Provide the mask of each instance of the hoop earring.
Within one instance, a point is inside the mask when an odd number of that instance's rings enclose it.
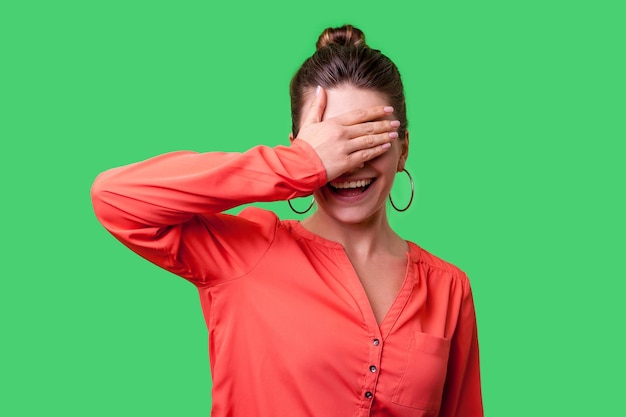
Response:
[[[291,203],[291,200],[287,200],[288,204],[292,211],[298,214],[304,214],[308,212],[313,206],[315,202],[314,196],[311,202],[307,209],[303,211],[299,211],[294,208]]]
[[[399,212],[403,212],[407,210],[410,206],[412,203],[414,195],[414,183],[412,177],[409,172],[405,169],[403,169],[402,172],[406,173],[409,178],[411,187],[411,194],[409,202],[406,207],[400,209],[395,205],[391,196],[391,192],[389,195],[389,200],[394,209]]]

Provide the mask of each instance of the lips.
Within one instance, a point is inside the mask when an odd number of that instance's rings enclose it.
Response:
[[[335,194],[345,197],[352,197],[357,196],[365,192],[374,181],[376,179],[370,178],[365,179],[352,180],[340,181],[336,180],[328,183],[328,188]]]
[[[329,183],[331,187],[338,189],[357,188],[362,188],[367,186],[372,183],[373,179],[369,178],[368,179],[364,179],[348,181],[332,181]]]

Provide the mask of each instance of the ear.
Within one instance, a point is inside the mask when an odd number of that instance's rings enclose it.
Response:
[[[400,157],[398,161],[397,172],[401,172],[405,167],[406,161],[408,157],[409,147],[409,133],[407,130],[405,133],[405,138],[400,143],[401,148],[401,152]]]

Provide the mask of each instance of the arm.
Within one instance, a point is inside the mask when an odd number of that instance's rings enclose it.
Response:
[[[469,281],[465,278],[464,291],[459,318],[456,329],[451,341],[448,369],[444,389],[442,405],[439,417],[483,417],[483,413],[479,361],[479,355],[476,320],[473,299]]]
[[[297,140],[289,147],[281,146],[274,148],[256,147],[244,153],[205,153],[179,152],[163,155],[141,162],[109,170],[99,175],[92,187],[92,199],[96,215],[106,229],[129,248],[152,262],[197,284],[202,284],[228,277],[236,277],[246,273],[271,242],[276,221],[275,216],[257,221],[220,214],[224,210],[249,202],[282,200],[310,194],[326,182],[324,167],[311,147],[305,142]]]

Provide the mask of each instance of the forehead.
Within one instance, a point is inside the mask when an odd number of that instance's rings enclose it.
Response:
[[[352,86],[342,86],[326,90],[327,100],[327,105],[322,120],[334,117],[344,113],[359,109],[364,109],[375,106],[384,106],[390,104],[388,98],[383,94],[377,91],[365,89],[356,88]]]

